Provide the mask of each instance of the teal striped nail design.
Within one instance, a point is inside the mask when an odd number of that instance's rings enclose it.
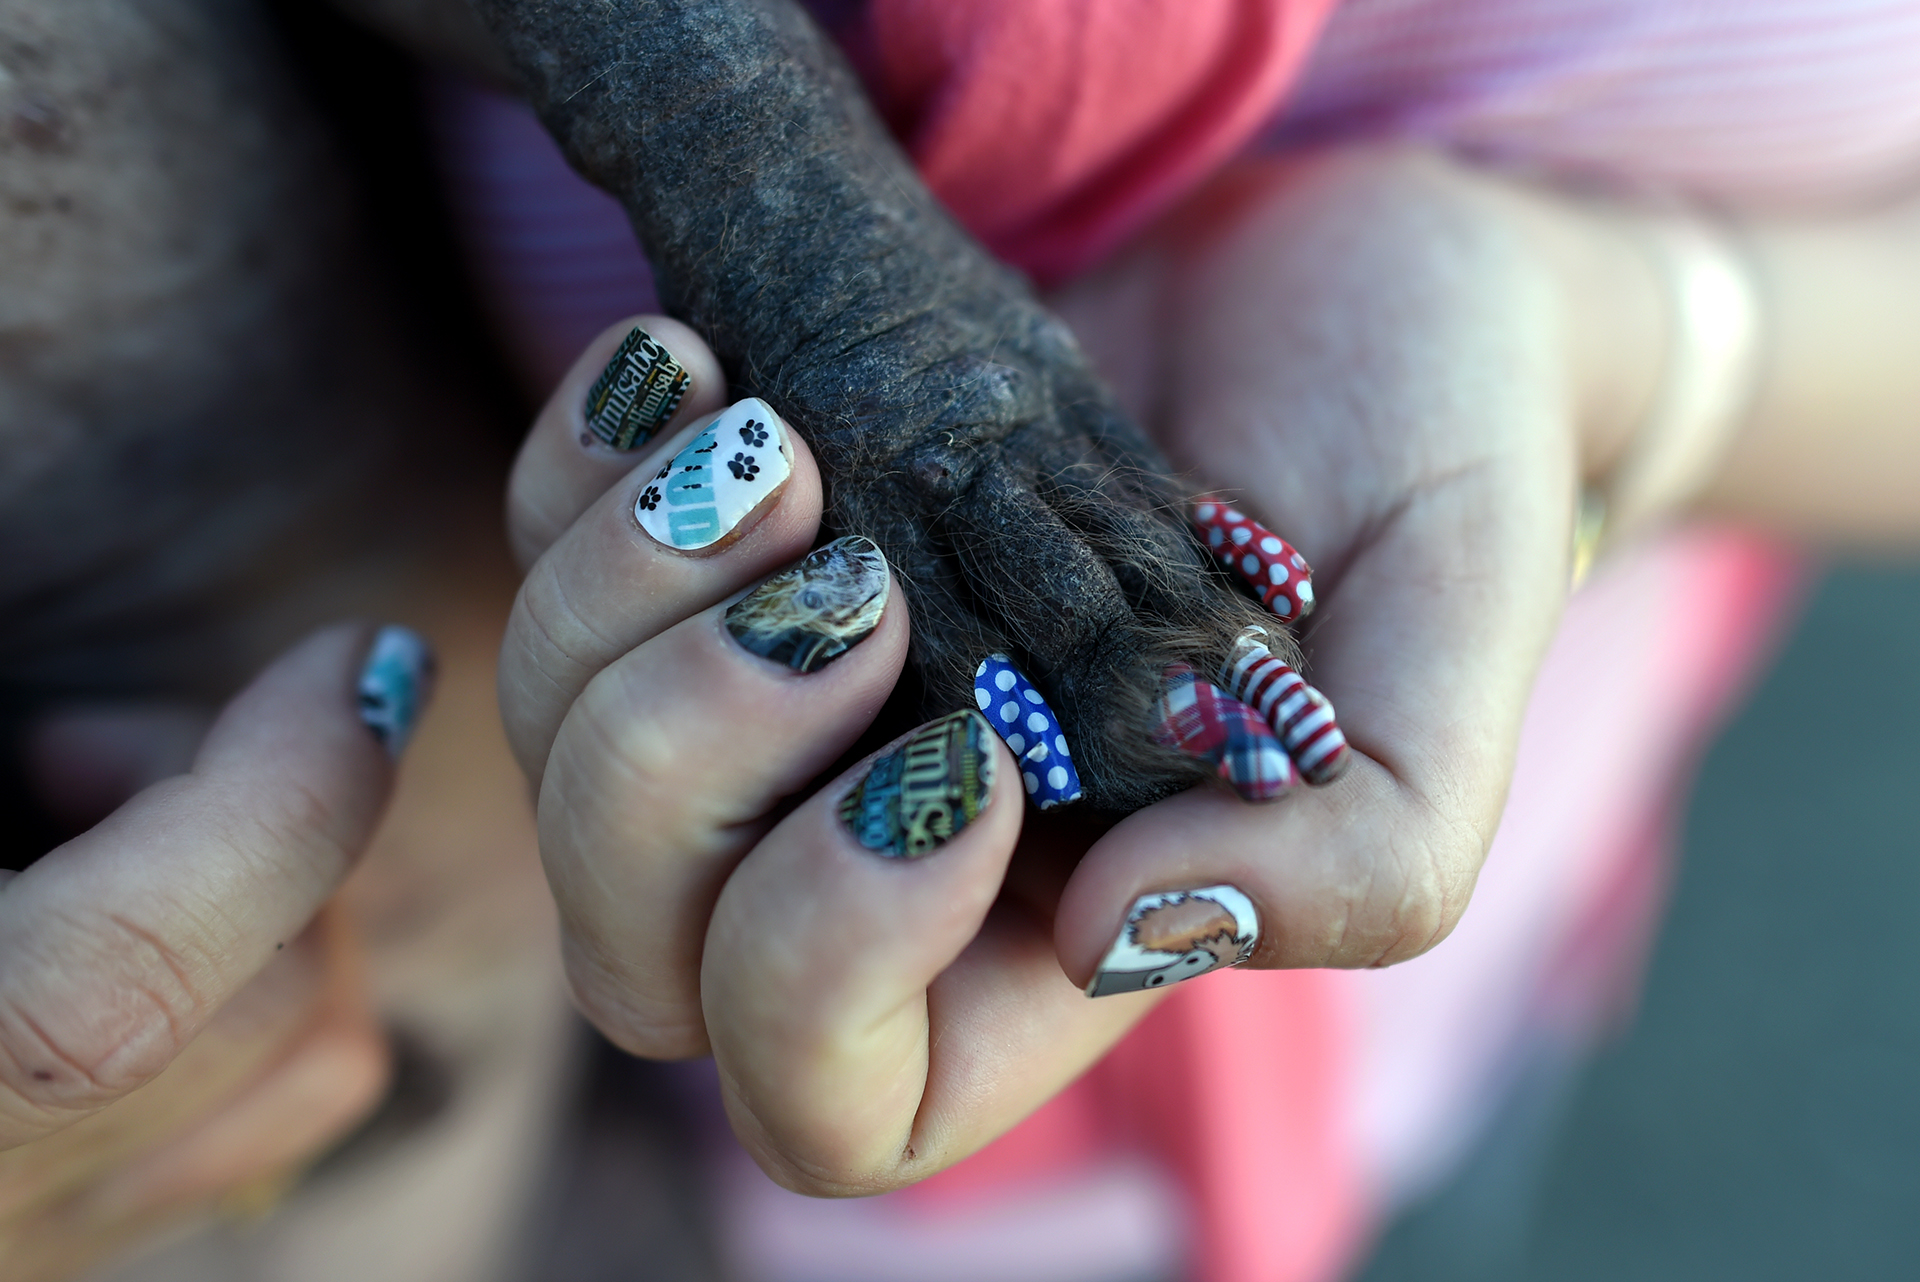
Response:
[[[634,509],[636,521],[653,539],[679,550],[699,550],[723,540],[785,484],[792,471],[792,452],[780,420],[764,401],[749,398],[733,405],[705,428],[640,490]]]

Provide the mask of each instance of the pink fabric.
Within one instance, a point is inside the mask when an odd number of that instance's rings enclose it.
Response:
[[[845,33],[883,109],[934,192],[996,253],[1046,281],[1062,280],[1112,250],[1240,149],[1273,114],[1335,0],[872,0],[865,23]]]
[[[1281,147],[1394,137],[1440,145],[1491,162],[1605,183],[1756,205],[1820,206],[1872,197],[1920,178],[1920,6],[1905,0],[1379,0],[1342,0],[1272,138]]]

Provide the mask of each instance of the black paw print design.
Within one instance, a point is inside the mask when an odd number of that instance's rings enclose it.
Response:
[[[740,436],[747,446],[757,448],[765,445],[768,439],[768,434],[765,424],[752,420],[748,420],[745,425],[738,429]]]
[[[735,478],[750,482],[756,478],[760,470],[753,456],[737,452],[728,463],[729,468]]]
[[[661,498],[660,492],[656,486],[650,485],[643,492],[637,501],[640,508],[647,511],[655,510],[658,506]]]

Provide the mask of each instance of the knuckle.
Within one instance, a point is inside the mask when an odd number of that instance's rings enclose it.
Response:
[[[561,573],[551,557],[537,564],[523,585],[517,611],[525,627],[515,630],[536,672],[563,688],[576,688],[621,650],[616,641],[594,626],[590,612],[577,605],[569,578]]]
[[[663,733],[658,721],[646,706],[655,692],[638,687],[621,672],[611,670],[589,686],[575,706],[571,717],[581,734],[580,753],[593,762],[607,785],[626,795],[649,795],[663,782],[685,777],[689,764],[683,743],[674,735]]]
[[[43,1127],[57,1125],[99,1109],[156,1077],[189,1041],[211,1007],[196,976],[201,967],[156,932],[116,914],[89,924],[88,937],[97,942],[82,955],[20,959],[7,993],[0,997],[0,1110]],[[73,991],[72,975],[86,976],[83,991]]]
[[[640,1058],[665,1061],[695,1058],[710,1053],[709,1041],[697,994],[645,993],[642,985],[623,975],[569,932],[564,945],[565,971],[575,1004],[587,1021],[623,1051]]]
[[[1373,899],[1363,914],[1377,923],[1366,948],[1373,954],[1367,964],[1378,968],[1418,957],[1446,939],[1461,920],[1473,891],[1487,843],[1475,832],[1461,825],[1444,832],[1394,843],[1390,860],[1392,875],[1375,879]]]

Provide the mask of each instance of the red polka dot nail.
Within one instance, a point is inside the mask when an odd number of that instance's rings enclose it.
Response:
[[[1287,542],[1231,505],[1215,498],[1203,496],[1193,503],[1190,517],[1195,531],[1217,558],[1251,587],[1264,605],[1283,622],[1293,622],[1305,616],[1314,606],[1311,568],[1302,555]]]

